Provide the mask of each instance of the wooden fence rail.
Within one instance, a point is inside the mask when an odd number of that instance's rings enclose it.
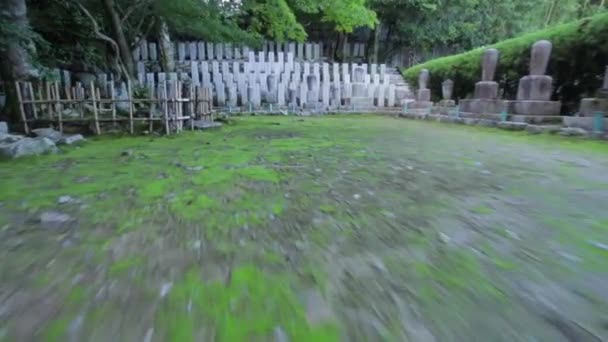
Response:
[[[25,132],[30,133],[30,125],[43,124],[54,124],[62,133],[65,124],[76,123],[92,123],[96,134],[102,134],[102,123],[112,123],[114,128],[119,123],[128,123],[129,133],[134,134],[136,122],[148,122],[151,132],[155,121],[163,124],[166,135],[182,131],[186,121],[190,122],[190,128],[193,128],[194,120],[204,120],[213,121],[213,98],[211,89],[207,87],[195,86],[178,81],[164,81],[156,85],[134,91],[130,81],[127,85],[125,93],[118,97],[113,82],[109,82],[100,88],[92,81],[88,86],[77,82],[74,87],[65,86],[61,87],[59,82],[50,82],[42,81],[37,83],[27,82],[16,82],[16,87],[20,113]]]

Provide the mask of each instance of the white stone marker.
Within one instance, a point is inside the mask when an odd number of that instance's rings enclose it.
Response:
[[[392,84],[391,83],[388,87],[388,107],[394,107],[395,105],[395,86]]]
[[[215,58],[220,61],[223,60],[224,53],[223,52],[223,44],[221,43],[217,43],[215,46]]]
[[[313,58],[312,44],[310,43],[306,43],[305,46],[305,59],[308,60],[312,60]]]
[[[180,42],[179,44],[178,42],[178,60],[180,61],[184,61],[185,59],[185,44]]]
[[[197,42],[197,50],[198,60],[205,60],[205,44],[202,42]]]
[[[200,84],[200,77],[198,65],[198,62],[194,61],[192,61],[191,64],[191,74],[192,84],[196,86]]]
[[[196,43],[197,42],[190,42],[189,45],[189,52],[190,60],[193,61],[199,60],[198,53],[197,55],[198,49]]]
[[[213,43],[207,42],[206,44],[205,42],[206,50],[206,54],[207,60],[213,60],[214,58],[214,47]]]

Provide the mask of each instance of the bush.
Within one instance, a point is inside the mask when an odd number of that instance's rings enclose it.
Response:
[[[435,59],[402,71],[404,76],[411,85],[417,84],[417,79],[421,69],[425,68],[430,71],[430,86],[434,99],[441,98],[441,83],[448,78],[454,81],[454,98],[468,98],[473,92],[475,83],[481,79],[481,59],[484,51],[488,48],[496,48],[501,52],[495,79],[504,91],[504,99],[514,99],[516,95],[519,79],[528,73],[531,46],[536,41],[544,39],[553,42],[553,49],[547,73],[553,77],[554,81],[553,99],[563,101],[562,113],[576,112],[580,98],[592,96],[601,85],[608,57],[608,13],[604,12],[578,21],[555,26],[460,54]]]

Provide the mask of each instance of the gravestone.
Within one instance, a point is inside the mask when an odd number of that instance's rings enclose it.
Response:
[[[204,60],[206,59],[205,54],[205,44],[202,42],[197,42],[197,49],[198,59],[200,60]]]
[[[487,49],[482,58],[482,80],[476,83],[473,99],[460,100],[460,108],[462,112],[475,114],[472,116],[487,115],[496,115],[502,112],[505,107],[505,101],[498,99],[498,83],[494,81],[495,73],[499,58],[499,51],[495,49]]]
[[[552,46],[551,42],[545,40],[541,40],[532,45],[529,74],[520,79],[517,95],[517,101],[508,101],[509,111],[518,115],[551,116],[559,116],[561,109],[561,102],[550,100],[553,89],[553,81],[552,77],[545,75],[551,54]]]
[[[438,109],[440,114],[447,115],[453,110],[456,105],[455,101],[452,98],[453,94],[454,82],[449,79],[442,82],[442,100],[438,104]]]
[[[601,87],[594,98],[585,98],[581,100],[579,112],[579,116],[588,117],[594,117],[596,112],[604,112],[604,117],[608,117],[608,66],[607,66],[604,74],[603,83]]]
[[[373,96],[370,96],[369,91],[369,80],[366,78],[370,75],[367,75],[366,70],[363,66],[355,66],[353,70],[353,80],[350,86],[351,89],[350,104],[357,109],[373,107],[374,101]]]
[[[428,90],[429,72],[427,69],[422,69],[419,75],[418,82],[418,88],[417,93],[416,100],[410,104],[410,108],[415,109],[427,109],[431,108],[434,104],[430,101],[431,97],[431,93],[429,88]],[[389,85],[387,90],[388,106],[391,107],[391,95],[394,99],[394,85]],[[385,84],[388,77],[384,74],[385,80]],[[391,91],[391,86],[393,86],[393,91]]]

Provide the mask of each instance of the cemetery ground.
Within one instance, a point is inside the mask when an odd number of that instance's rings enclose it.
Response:
[[[400,119],[380,116],[329,116],[323,117],[251,117],[234,119],[219,130],[160,137],[98,138],[81,147],[69,147],[61,154],[0,162],[0,340],[113,341],[270,341],[435,341],[598,341],[608,339],[608,145],[601,142]]]

